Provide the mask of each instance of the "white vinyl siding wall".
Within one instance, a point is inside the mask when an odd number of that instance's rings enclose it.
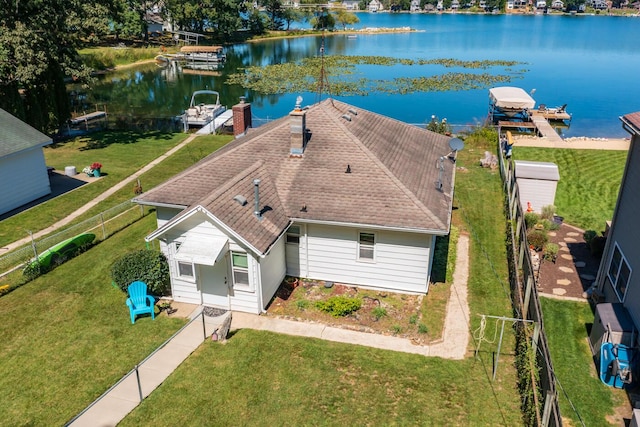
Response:
[[[260,265],[263,309],[266,307],[282,282],[286,273],[285,248],[284,237],[282,237],[276,243],[267,256],[260,261]]]
[[[41,146],[32,149],[28,150],[5,157],[0,160],[0,210],[0,214],[8,212],[34,200],[47,195],[51,193],[50,183]]]
[[[557,181],[550,181],[518,178],[517,181],[522,208],[525,213],[528,206],[527,202],[530,202],[534,212],[541,213],[544,206],[555,205],[555,196],[557,184]]]
[[[375,230],[376,239],[375,246],[375,261],[358,262],[358,240],[361,229],[312,224],[308,224],[306,229],[308,273],[306,277],[321,280],[328,280],[342,283],[414,293],[424,293],[428,290],[429,266],[434,239],[431,235],[380,230]],[[299,256],[303,259],[303,248]]]

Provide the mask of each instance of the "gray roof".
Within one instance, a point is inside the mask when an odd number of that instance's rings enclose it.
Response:
[[[558,167],[556,164],[549,162],[541,162],[531,161],[515,160],[515,174],[516,178],[533,179],[557,181],[560,179]]]
[[[29,149],[36,147],[41,147],[50,144],[52,141],[50,137],[44,134],[0,108],[0,158]]]
[[[140,203],[155,205],[176,205],[188,208],[183,214],[199,206],[203,207],[263,254],[293,220],[349,224],[429,233],[446,234],[449,230],[455,165],[447,159],[443,161],[442,191],[437,189],[439,158],[450,152],[448,137],[337,101],[329,99],[306,109],[306,127],[310,135],[303,157],[290,157],[291,126],[288,116],[252,130],[171,179],[134,199]],[[260,206],[266,207],[263,220],[258,222],[253,213],[254,190],[253,181],[256,177],[260,179]],[[244,208],[232,199],[239,194],[249,201]],[[351,117],[351,122],[342,117],[346,113]],[[349,166],[351,173],[345,173]]]

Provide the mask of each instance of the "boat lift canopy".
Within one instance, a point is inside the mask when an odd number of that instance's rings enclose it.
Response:
[[[489,94],[491,102],[494,106],[503,109],[516,110],[533,109],[535,106],[535,101],[527,92],[520,88],[514,87],[497,87],[489,89]]]

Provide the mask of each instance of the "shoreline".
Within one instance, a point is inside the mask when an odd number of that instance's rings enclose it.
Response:
[[[552,148],[579,149],[594,149],[605,150],[628,151],[630,146],[631,138],[616,138],[594,137],[580,136],[582,137],[570,137],[565,139],[561,142],[553,142],[544,137],[540,137],[523,135],[515,135],[514,147],[529,147]]]

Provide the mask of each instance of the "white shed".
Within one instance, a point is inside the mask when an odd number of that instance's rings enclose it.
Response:
[[[540,162],[519,160],[515,162],[515,174],[519,192],[522,209],[526,212],[529,202],[534,212],[541,213],[544,206],[555,205],[555,195],[558,182],[560,178],[557,164],[549,162]]]
[[[50,183],[42,147],[52,143],[52,139],[0,108],[0,195],[0,215],[10,211],[34,200],[47,195],[51,192]]]

